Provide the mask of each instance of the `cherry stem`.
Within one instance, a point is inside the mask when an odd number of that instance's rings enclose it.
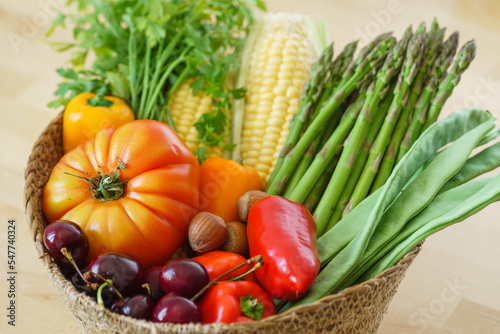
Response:
[[[107,282],[105,282],[99,286],[99,288],[97,292],[97,301],[99,306],[103,311],[105,308],[105,306],[102,297],[102,291],[104,288],[105,287],[109,285]]]
[[[72,256],[71,251],[69,251],[64,247],[62,247],[60,251],[69,261],[76,270],[80,276],[88,286],[91,283],[86,279],[85,278],[76,264]]]
[[[221,279],[223,277],[235,271],[248,264],[252,265],[253,261],[258,263],[253,267],[256,268],[254,267],[260,268],[263,264],[263,259],[262,255],[256,255],[235,267],[222,274],[213,280],[200,290],[195,296],[191,298],[191,301],[195,302],[201,295],[213,285],[217,283],[217,281]],[[253,268],[244,274],[239,276],[239,278],[243,277],[253,271],[254,271]]]
[[[92,272],[86,272],[104,281],[99,287],[99,290],[101,290],[102,285],[106,284],[106,285],[111,287],[113,289],[120,299],[124,299],[121,293],[115,288],[111,279],[107,279],[100,275]]]
[[[144,288],[147,290],[148,294],[149,297],[153,297],[152,296],[150,285],[149,283],[145,283],[140,286]]]
[[[235,277],[229,278],[228,277],[227,281],[236,281],[240,280],[244,277],[253,272],[259,268],[263,265],[263,262],[257,262],[252,268],[245,273],[241,275]],[[222,283],[220,282],[219,282],[215,284]]]

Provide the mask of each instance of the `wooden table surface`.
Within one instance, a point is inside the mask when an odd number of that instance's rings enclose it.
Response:
[[[0,198],[0,333],[38,333],[57,334],[79,332],[76,322],[57,295],[37,255],[28,232],[22,204],[22,196],[24,167],[33,144],[39,134],[58,111],[47,108],[46,103],[52,99],[55,88],[60,79],[54,71],[67,61],[66,55],[57,54],[41,41],[49,24],[48,19],[63,0],[0,0],[0,173],[1,177]],[[380,332],[385,334],[436,333],[471,334],[476,333],[500,333],[500,225],[498,221],[500,205],[494,204],[473,217],[429,238],[408,273],[391,305]],[[476,59],[444,108],[444,115],[471,105],[485,108],[500,117],[500,58],[498,54],[500,42],[500,2],[496,0],[401,1],[397,0],[358,1],[342,0],[267,0],[269,10],[305,13],[316,19],[324,17],[328,24],[329,36],[335,43],[337,53],[346,43],[356,38],[364,42],[382,32],[393,31],[398,38],[409,23],[416,27],[422,20],[428,24],[437,16],[441,25],[448,27],[448,34],[459,29],[461,44],[475,37],[479,47]],[[7,325],[7,222],[10,218],[17,221],[17,316],[15,328]],[[69,34],[57,34],[63,38]]]

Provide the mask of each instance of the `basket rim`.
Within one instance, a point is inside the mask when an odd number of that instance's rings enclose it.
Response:
[[[49,135],[54,127],[62,125],[63,110],[49,123],[34,144],[25,169],[24,201],[25,213],[27,217],[27,223],[40,259],[43,261],[45,269],[49,274],[54,285],[58,284],[62,286],[72,301],[77,301],[87,307],[92,308],[105,318],[110,318],[143,328],[170,328],[178,330],[186,329],[186,326],[193,328],[201,326],[205,328],[248,331],[257,326],[261,327],[274,325],[283,320],[296,317],[302,313],[319,310],[344,299],[351,295],[362,293],[379,285],[386,281],[399,270],[409,266],[421,250],[423,242],[417,245],[393,266],[382,272],[372,279],[344,289],[338,293],[326,296],[312,303],[293,307],[283,312],[255,322],[224,324],[179,324],[157,323],[150,321],[137,319],[115,313],[108,310],[101,310],[93,298],[78,290],[70,281],[66,279],[57,265],[49,255],[43,243],[43,230],[47,223],[43,213],[37,212],[37,204],[32,199],[34,187],[33,178],[34,168],[30,168],[35,162],[39,154],[39,148],[45,137]]]

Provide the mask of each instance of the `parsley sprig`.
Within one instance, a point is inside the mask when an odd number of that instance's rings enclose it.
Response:
[[[74,43],[52,43],[57,51],[71,51],[71,67],[57,70],[64,79],[55,94],[58,98],[48,104],[52,107],[66,106],[70,99],[82,92],[94,92],[100,95],[111,94],[129,102],[137,119],[155,119],[169,122],[170,118],[166,106],[171,95],[186,78],[196,78],[191,85],[194,93],[201,89],[212,97],[212,111],[202,116],[195,124],[202,147],[195,153],[201,161],[206,155],[206,146],[217,146],[226,142],[229,121],[226,112],[231,109],[231,101],[244,97],[244,90],[234,89],[228,84],[230,75],[238,70],[240,53],[246,36],[254,20],[253,6],[265,11],[264,0],[69,0],[68,4],[73,5],[73,12],[58,15],[49,31],[49,35],[57,28],[72,24]],[[224,149],[230,150],[232,145],[224,145]],[[86,65],[92,57],[92,61],[88,69]]]

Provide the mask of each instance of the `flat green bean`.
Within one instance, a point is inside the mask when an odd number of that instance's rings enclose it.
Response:
[[[351,241],[352,241],[362,228],[364,223],[368,217],[370,210],[376,203],[381,192],[381,188],[376,191],[359,204],[351,213],[341,220],[326,233],[324,235],[317,239],[317,243],[321,265],[324,266],[334,257]]]
[[[403,188],[425,162],[437,152],[440,148],[453,141],[484,123],[491,123],[494,119],[492,115],[486,111],[474,108],[469,108],[453,114],[442,120],[431,125],[416,142],[396,167],[384,186],[374,206],[370,210],[368,217],[363,227],[352,241],[335,256],[319,274],[310,290],[301,300],[297,301],[294,305],[309,303],[337,290],[343,280],[353,269],[362,258],[370,239],[384,212],[395,200]],[[322,250],[323,255],[327,255],[328,250]]]
[[[428,137],[424,140],[419,141],[419,145],[414,147],[412,151],[418,156],[415,158],[409,156],[400,162],[394,171],[403,171],[405,179],[399,182],[401,184],[405,183],[413,179],[421,172],[422,168],[429,158],[433,158],[439,149],[450,142],[455,140],[475,127],[484,122],[493,119],[489,113],[479,109],[470,108],[454,114],[436,123],[427,130]],[[359,233],[360,229],[366,222],[379,197],[382,187],[364,201],[349,214],[317,240],[321,263],[324,264],[329,261],[337,254]],[[440,127],[446,129],[447,134],[440,130],[431,130]],[[398,188],[403,189],[404,185]]]
[[[380,187],[376,192],[372,194],[360,203],[361,207],[356,208],[333,227],[334,231],[325,234],[317,240],[319,250],[321,265],[324,266],[348,244],[356,235],[362,227],[364,222],[368,216],[369,210],[377,200],[380,193]],[[467,160],[463,167],[448,181],[443,185],[438,194],[441,194],[464,183],[497,167],[500,166],[500,142],[489,147]],[[493,140],[496,136],[487,135],[480,141],[479,145],[487,144],[487,140]],[[425,166],[424,164],[419,170],[411,180],[410,178],[409,185],[418,176]],[[437,197],[430,203],[432,204],[436,201]]]
[[[370,238],[363,256],[365,258],[360,261],[351,269],[351,273],[356,271],[359,268],[363,268],[370,259],[372,254],[376,254],[402,230],[407,222],[425,208],[432,200],[444,184],[460,170],[467,160],[473,150],[479,142],[488,132],[496,126],[494,120],[490,120],[473,129],[458,139],[436,156],[426,167],[418,177],[413,180],[401,193],[396,200],[387,210],[383,215]],[[339,289],[346,285],[345,281],[349,280],[352,275],[345,275]]]
[[[397,244],[393,249],[366,272],[362,277],[370,277],[392,266],[414,247],[430,235],[435,233],[450,225],[460,222],[483,209],[490,204],[500,200],[500,174],[498,174],[484,187],[474,195],[456,207],[456,209],[450,211],[446,214],[431,221],[427,221],[427,223],[410,236],[405,238],[404,242]]]
[[[500,166],[500,142],[499,142],[483,150],[475,155],[469,159],[465,165],[461,168],[461,173],[458,173],[451,179],[441,188],[440,192],[444,192],[474,178],[487,172],[491,171]]]
[[[396,237],[391,240],[375,253],[365,253],[363,261],[363,266],[358,266],[355,272],[346,279],[342,287],[348,287],[356,281],[360,282],[371,278],[378,273],[370,272],[368,275],[368,270],[378,261],[382,258],[398,245],[405,242],[411,235],[421,228],[438,218],[455,210],[471,197],[482,190],[493,178],[493,176],[488,176],[470,181],[449,190],[436,196],[428,206],[416,216],[407,223],[402,230],[398,233]]]

